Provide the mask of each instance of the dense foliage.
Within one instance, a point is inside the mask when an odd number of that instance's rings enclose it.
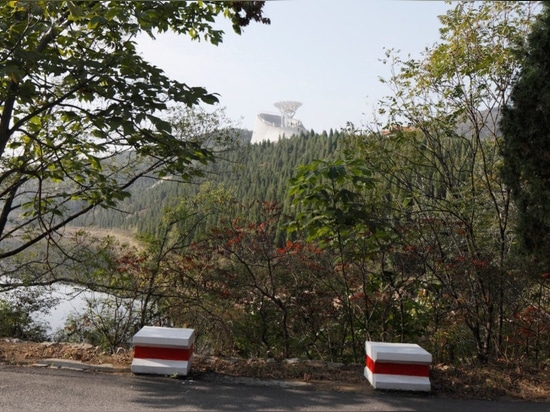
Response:
[[[550,74],[550,6],[546,1],[543,9],[528,40],[521,71],[512,91],[510,102],[504,109],[501,124],[504,139],[502,151],[504,159],[503,177],[511,191],[514,203],[518,209],[518,220],[516,226],[519,240],[525,251],[536,259],[540,270],[547,273],[549,264],[548,253],[550,246],[550,178],[550,108],[550,86],[547,80]]]

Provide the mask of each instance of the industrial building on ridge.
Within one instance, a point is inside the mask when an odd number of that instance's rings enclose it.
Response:
[[[302,104],[294,101],[275,102],[274,106],[278,108],[281,114],[279,115],[275,114],[261,113],[257,115],[255,124],[251,140],[251,143],[258,143],[265,141],[277,142],[281,138],[285,137],[288,138],[294,135],[299,135],[306,131],[301,121],[294,118],[296,111]]]

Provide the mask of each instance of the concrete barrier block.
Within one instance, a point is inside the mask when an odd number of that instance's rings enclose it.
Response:
[[[191,367],[193,355],[194,333],[194,329],[144,326],[133,338],[134,356],[131,367],[131,371],[136,374],[187,375]]]
[[[386,389],[420,391],[431,391],[431,386],[429,376],[432,359],[431,354],[416,344],[400,343],[374,342],[367,341],[365,345],[366,357],[366,364],[364,374],[367,379],[375,389]]]

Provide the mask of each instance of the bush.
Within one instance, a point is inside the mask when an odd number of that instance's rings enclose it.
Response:
[[[8,337],[31,341],[44,341],[48,340],[48,332],[49,326],[46,322],[36,319],[36,315],[41,314],[47,314],[51,308],[56,304],[56,300],[37,288],[26,288],[10,292],[4,292],[1,300],[0,298],[0,336],[4,337]]]

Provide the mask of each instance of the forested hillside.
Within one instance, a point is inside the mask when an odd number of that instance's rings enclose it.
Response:
[[[76,221],[76,226],[91,226],[103,228],[114,228],[127,230],[137,234],[156,234],[164,211],[168,208],[176,206],[182,199],[193,199],[207,182],[211,187],[222,187],[244,204],[249,205],[255,202],[278,202],[285,213],[289,211],[290,205],[287,192],[289,179],[296,173],[297,166],[308,163],[315,159],[330,159],[336,156],[338,144],[344,133],[331,131],[316,134],[312,131],[307,134],[282,139],[278,142],[265,141],[259,144],[244,143],[236,148],[221,154],[216,162],[205,169],[204,176],[185,183],[174,181],[168,178],[163,180],[142,179],[135,183],[131,190],[132,196],[120,204],[117,209],[100,209]],[[214,222],[217,216],[211,216],[209,220]]]

